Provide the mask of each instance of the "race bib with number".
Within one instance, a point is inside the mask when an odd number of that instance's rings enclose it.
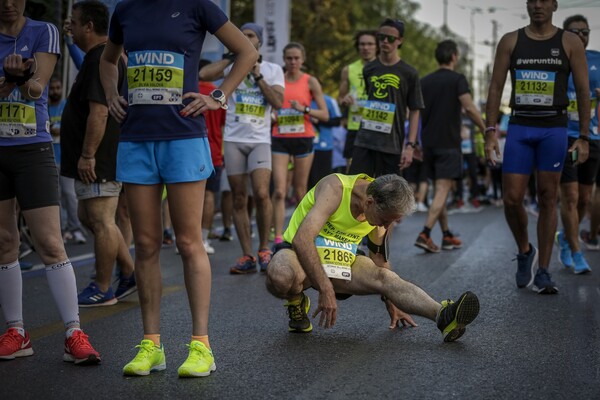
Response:
[[[283,108],[278,111],[277,118],[277,122],[278,126],[279,134],[297,134],[305,132],[304,119],[304,115],[303,113],[291,108]]]
[[[128,57],[127,78],[129,94],[128,99],[129,105],[151,104],[152,105],[180,105],[182,102],[184,75],[184,55],[167,51],[157,51],[149,50],[147,51],[140,51],[130,52]]]
[[[574,121],[579,121],[578,104],[576,99],[570,99],[569,104],[567,108],[568,116],[569,120]],[[590,118],[592,119],[595,117],[598,104],[598,98],[594,98],[590,100],[591,106]]]
[[[556,72],[544,71],[522,70],[516,70],[515,95],[515,104],[520,105],[552,106],[554,99],[554,89]]]
[[[235,110],[236,118],[236,122],[264,125],[265,121],[266,100],[262,94],[258,93],[237,93],[235,98],[236,104]]]
[[[328,277],[330,278],[346,280],[351,280],[351,267],[356,257],[357,245],[353,243],[347,243],[325,238],[321,236],[317,236],[315,243],[322,265]]]
[[[36,136],[37,132],[36,121],[35,106],[35,102],[22,99],[9,102],[4,99],[0,103],[0,137],[9,138],[23,138]]]
[[[363,105],[361,125],[363,129],[389,134],[392,130],[396,105],[391,103],[372,100],[366,100]]]

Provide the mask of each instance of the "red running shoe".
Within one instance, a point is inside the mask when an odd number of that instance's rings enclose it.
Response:
[[[98,352],[93,348],[88,339],[88,336],[81,330],[75,330],[71,336],[65,340],[65,352],[63,357],[63,361],[68,362],[73,362],[79,365],[89,365],[101,363],[101,358]]]
[[[11,360],[20,357],[30,356],[34,354],[29,336],[26,331],[23,337],[16,328],[9,328],[6,333],[0,336],[0,359],[7,360]]]
[[[456,236],[450,235],[448,236],[444,236],[442,242],[442,249],[447,250],[459,249],[462,247],[462,243],[460,239],[459,240]]]
[[[438,253],[440,252],[440,248],[436,245],[435,244],[430,237],[426,236],[424,233],[420,233],[415,243],[415,246],[419,247],[430,253]]]

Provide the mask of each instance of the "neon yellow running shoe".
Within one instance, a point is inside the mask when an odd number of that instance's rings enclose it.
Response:
[[[298,333],[306,333],[311,332],[313,328],[310,320],[307,315],[310,309],[310,298],[303,293],[302,296],[299,300],[293,301],[288,301],[283,305],[288,308],[289,324],[289,332]]]
[[[189,348],[189,355],[185,362],[179,367],[178,372],[179,377],[185,378],[190,377],[202,377],[210,375],[210,373],[216,370],[216,367],[213,354],[211,350],[207,348],[205,344],[199,341],[193,340],[188,346]]]
[[[153,341],[149,340],[142,340],[140,344],[135,347],[140,349],[139,350],[135,358],[130,362],[124,366],[123,371],[124,375],[135,376],[144,376],[148,375],[152,372],[166,370],[166,363],[164,351],[164,347],[162,345],[160,348],[154,345]]]
[[[442,307],[439,311],[436,320],[438,328],[442,333],[444,342],[451,342],[456,340],[464,334],[466,329],[466,325],[470,324],[478,315],[480,308],[479,300],[474,293],[467,291],[455,302],[451,300],[445,300],[441,302]]]

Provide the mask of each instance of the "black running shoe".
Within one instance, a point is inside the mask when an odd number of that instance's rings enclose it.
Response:
[[[466,325],[470,324],[478,315],[480,308],[479,300],[474,293],[467,291],[455,302],[451,300],[445,300],[441,302],[442,306],[436,319],[438,329],[442,332],[444,342],[450,342],[455,341],[463,335],[466,329]]]
[[[288,301],[287,300],[284,306],[288,308],[289,322],[289,332],[300,333],[307,333],[312,331],[312,325],[309,318],[307,314],[310,309],[310,301],[309,297],[302,293],[302,298],[298,304],[293,304]]]

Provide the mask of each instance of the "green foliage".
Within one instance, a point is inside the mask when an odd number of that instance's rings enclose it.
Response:
[[[335,96],[338,90],[340,73],[342,68],[356,59],[357,55],[353,39],[355,32],[364,29],[377,29],[380,23],[387,17],[398,18],[405,22],[405,40],[401,50],[402,59],[417,69],[421,77],[437,69],[434,53],[436,43],[446,37],[428,25],[416,21],[414,16],[419,6],[415,1],[406,0],[292,0],[291,21],[291,41],[297,41],[305,46],[307,53],[305,64],[306,70],[320,79],[325,92]],[[254,19],[253,0],[231,0],[231,19],[237,26]]]

